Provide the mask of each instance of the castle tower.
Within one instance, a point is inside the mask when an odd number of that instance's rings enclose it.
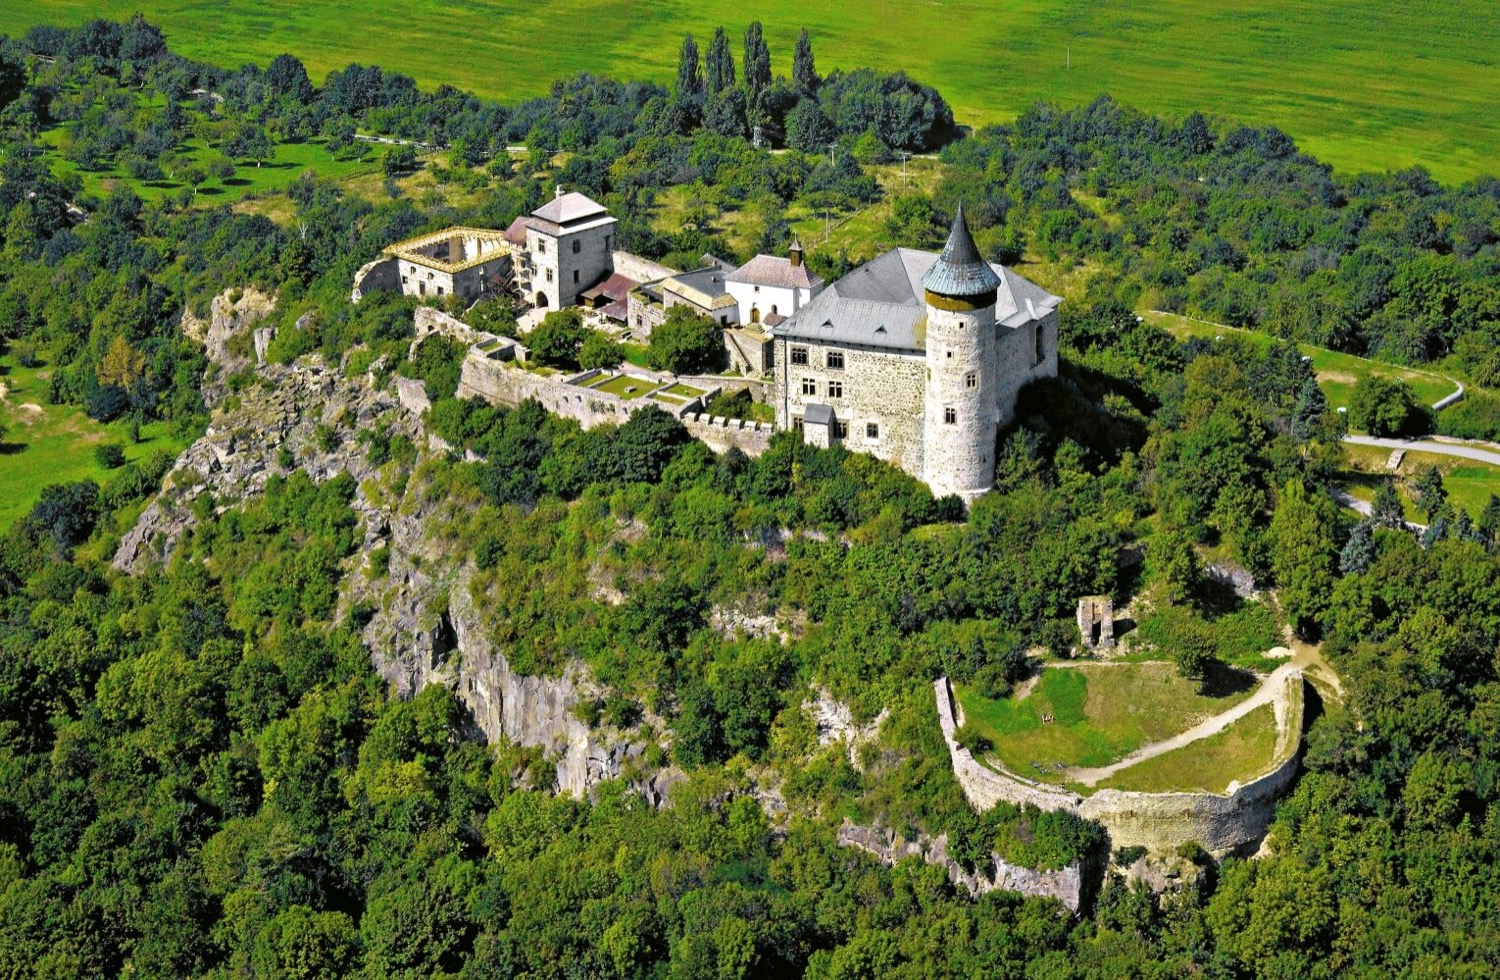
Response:
[[[956,493],[968,503],[993,486],[998,418],[997,397],[998,371],[995,309],[1000,278],[978,252],[960,206],[940,258],[923,277],[927,314],[925,349],[927,371],[923,449],[923,477],[936,497]]]

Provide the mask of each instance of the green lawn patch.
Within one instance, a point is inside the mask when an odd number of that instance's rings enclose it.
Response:
[[[1145,663],[1045,668],[1028,695],[995,700],[984,698],[971,688],[954,685],[967,722],[994,745],[993,755],[1007,768],[1025,777],[1060,783],[1064,779],[1056,767],[1098,767],[1117,761],[1144,745],[1168,738],[1208,717],[1223,712],[1250,695],[1252,685],[1220,697],[1202,695],[1196,682],[1181,678],[1171,664]]]
[[[1277,730],[1273,706],[1269,704],[1256,708],[1221,732],[1129,767],[1100,783],[1098,787],[1147,792],[1194,791],[1223,793],[1233,781],[1245,782],[1269,771],[1275,760]]]
[[[598,381],[587,386],[592,390],[608,393],[629,400],[641,397],[659,386],[659,382],[645,378],[622,374]]]
[[[706,393],[704,390],[679,382],[665,388],[663,393],[685,399],[700,397]]]
[[[174,437],[166,423],[157,422],[141,426],[141,443],[131,443],[125,420],[103,425],[91,419],[79,407],[46,403],[52,369],[45,363],[29,369],[18,365],[13,354],[0,357],[0,383],[7,387],[5,398],[0,403],[0,418],[7,432],[0,440],[0,506],[0,530],[7,528],[30,511],[45,486],[91,479],[105,485],[115,471],[105,469],[95,458],[94,447],[108,443],[121,445],[127,462],[134,462],[159,449],[175,456],[186,446],[186,440]]]
[[[752,11],[763,24],[777,74],[788,74],[797,31],[809,27],[820,71],[867,66],[898,68],[940,89],[964,124],[1007,122],[1038,99],[1066,106],[1085,104],[1103,91],[1149,111],[1180,117],[1196,110],[1284,128],[1307,149],[1344,171],[1389,170],[1420,164],[1448,182],[1491,172],[1500,149],[1500,74],[1489,68],[1500,45],[1500,23],[1488,2],[1319,4],[1275,0],[1253,5],[1164,0],[1145,6],[1065,0],[1021,0],[1001,5],[962,0],[938,8],[879,0],[863,4],[810,5],[789,0],[767,0]],[[547,94],[554,79],[579,71],[672,83],[682,33],[691,31],[702,43],[722,23],[736,47],[751,13],[703,3],[643,5],[614,0],[541,0],[530,5],[481,0],[456,5],[432,0],[360,8],[357,17],[339,0],[264,0],[260,3],[206,4],[192,0],[160,0],[145,11],[180,53],[233,69],[252,59],[263,66],[282,51],[299,55],[316,81],[354,61],[412,75],[427,89],[444,82],[507,101]],[[141,8],[132,0],[36,0],[0,5],[0,30],[17,37],[37,23],[76,25],[96,16],[123,20]],[[1029,57],[1015,58],[1016,38],[1027,38]]]

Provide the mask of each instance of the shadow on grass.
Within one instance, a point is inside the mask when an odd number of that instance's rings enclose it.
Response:
[[[17,455],[25,451],[29,445],[22,443],[15,443],[0,441],[0,456],[10,456]]]
[[[1260,684],[1260,679],[1250,672],[1218,662],[1213,662],[1208,667],[1204,678],[1200,684],[1200,691],[1204,696],[1218,698],[1227,697],[1248,692]]]
[[[226,179],[221,182],[224,186],[239,187],[248,186],[253,182],[247,179],[236,177]]]

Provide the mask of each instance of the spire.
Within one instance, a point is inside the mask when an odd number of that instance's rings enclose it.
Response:
[[[803,249],[797,236],[794,232],[789,250],[790,265],[797,266],[803,265]]]
[[[995,293],[1000,284],[1000,279],[980,254],[967,225],[961,205],[957,209],[947,242],[937,261],[923,277],[922,283],[927,292],[948,297],[974,297]]]

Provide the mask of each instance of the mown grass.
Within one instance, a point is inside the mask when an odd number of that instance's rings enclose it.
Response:
[[[1250,695],[1249,687],[1221,697],[1205,696],[1197,683],[1180,677],[1173,666],[1162,662],[1045,669],[1027,696],[991,700],[960,684],[954,691],[964,711],[966,723],[992,742],[995,755],[1005,767],[1025,777],[1060,783],[1064,776],[1055,767],[1093,767],[1111,764],[1146,744],[1168,738],[1206,718],[1226,710]],[[1043,722],[1043,715],[1052,715],[1053,721]]]
[[[45,362],[34,368],[19,367],[13,354],[0,357],[0,383],[6,386],[6,396],[0,403],[0,419],[6,430],[0,442],[0,531],[30,511],[47,485],[91,479],[105,484],[114,472],[103,468],[95,458],[94,447],[108,443],[120,444],[129,463],[160,449],[176,456],[187,444],[172,434],[164,422],[141,426],[141,443],[131,443],[124,421],[103,425],[91,419],[78,407],[46,404],[51,370]]]
[[[1374,376],[1404,380],[1409,385],[1420,403],[1430,406],[1458,389],[1453,381],[1434,373],[1391,364],[1305,344],[1298,344],[1304,355],[1310,356],[1320,387],[1333,408],[1348,408],[1355,385],[1361,377]],[[1221,335],[1232,334],[1261,347],[1268,347],[1276,339],[1267,334],[1204,322],[1173,314],[1150,311],[1142,314],[1148,321],[1163,327],[1180,339],[1191,337],[1211,338]]]
[[[1175,118],[1197,110],[1285,128],[1307,149],[1345,171],[1387,170],[1419,163],[1453,182],[1491,171],[1500,143],[1500,118],[1491,108],[1500,100],[1500,22],[1487,0],[1412,5],[1391,0],[1354,4],[1256,0],[1233,4],[1156,0],[1149,4],[1103,4],[1079,0],[947,0],[923,5],[880,0],[859,4],[812,4],[773,0],[742,10],[676,0],[646,5],[616,0],[544,0],[530,5],[479,0],[457,5],[430,0],[352,8],[336,0],[239,0],[211,5],[189,0],[159,0],[143,12],[164,28],[175,51],[232,68],[289,51],[303,58],[315,79],[355,61],[413,75],[426,88],[445,82],[507,101],[546,93],[552,80],[579,70],[670,83],[682,32],[693,31],[703,48],[718,23],[729,29],[736,53],[746,21],[761,18],[777,72],[788,74],[795,35],[805,25],[812,33],[820,71],[861,66],[902,70],[941,89],[965,124],[1007,121],[1038,99],[1074,106],[1103,93]],[[36,0],[0,5],[0,31],[18,34],[37,23],[77,24],[97,15],[124,19],[142,8],[131,0]]]
[[[1274,761],[1277,733],[1273,706],[1268,704],[1254,709],[1221,732],[1126,768],[1101,783],[1096,787],[1148,792],[1187,791],[1224,792],[1232,781],[1245,781],[1269,770]]]
[[[1397,485],[1407,520],[1426,524],[1426,517],[1414,506],[1409,486],[1427,466],[1436,466],[1442,474],[1449,501],[1475,518],[1479,517],[1492,494],[1500,494],[1500,467],[1446,455],[1417,451],[1407,451],[1399,468],[1393,473],[1386,467],[1392,451],[1382,448],[1345,444],[1348,467],[1341,476],[1341,483],[1350,494],[1360,500],[1372,501],[1380,484],[1394,475]]]

